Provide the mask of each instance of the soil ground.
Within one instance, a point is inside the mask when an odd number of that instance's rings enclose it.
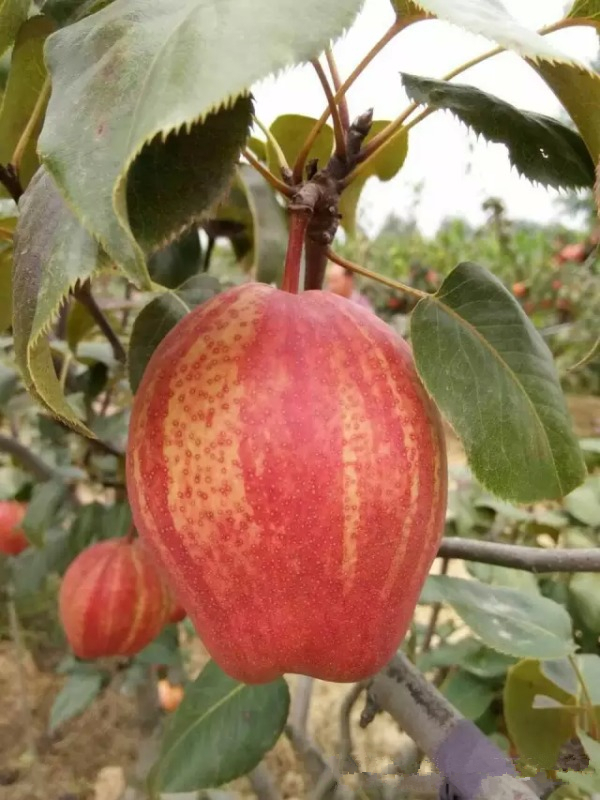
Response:
[[[13,645],[0,641],[0,800],[121,800],[124,789],[124,772],[132,767],[137,757],[140,740],[139,719],[135,701],[110,688],[81,716],[65,724],[52,737],[46,733],[49,710],[64,680],[44,663],[35,663],[28,654],[23,665],[17,666]],[[379,771],[386,766],[402,744],[402,735],[392,721],[380,714],[364,732],[357,725],[360,708],[358,703],[353,712],[356,751],[362,770]],[[315,682],[309,732],[330,757],[334,757],[338,748],[340,703],[350,687],[344,685]],[[286,739],[282,737],[267,759],[283,795],[288,800],[303,800],[307,795],[302,771]],[[568,400],[577,434],[582,437],[600,435],[600,397],[573,397]],[[453,464],[465,461],[462,449],[453,432],[447,430],[449,459]],[[19,690],[19,674],[23,680],[31,716],[30,724],[25,726]],[[194,651],[195,668],[200,669],[208,658],[199,644]],[[247,780],[242,780],[235,783],[235,789],[250,797]],[[38,757],[32,761],[28,756],[28,735],[35,745]],[[294,693],[294,677],[290,681]]]

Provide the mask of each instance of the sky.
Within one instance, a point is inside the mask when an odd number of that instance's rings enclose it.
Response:
[[[490,195],[504,200],[509,217],[544,222],[560,217],[555,201],[557,192],[532,185],[511,168],[506,149],[503,145],[480,141],[448,112],[438,111],[411,130],[408,156],[401,171],[393,180],[383,183],[372,177],[362,192],[358,221],[366,232],[374,234],[391,211],[404,218],[413,215],[424,234],[433,234],[445,217],[460,215],[477,226],[486,220],[481,204]],[[490,41],[440,21],[428,21],[410,26],[382,51],[348,92],[348,99],[351,117],[373,106],[375,119],[394,119],[408,103],[398,73],[402,71],[438,79],[451,69],[490,48]],[[505,100],[522,109],[558,117],[561,107],[551,90],[523,60],[511,53],[505,53],[465,72],[456,81],[472,84]],[[268,126],[280,113],[297,113],[319,117],[324,107],[324,98],[314,71],[309,65],[288,71],[277,79],[269,79],[255,87],[256,115]],[[366,0],[363,10],[352,29],[333,48],[343,79],[394,20],[390,0]],[[534,30],[563,17],[568,0],[503,0],[505,7],[515,19]],[[552,42],[564,52],[589,62],[596,55],[598,38],[591,28],[573,28],[550,35]],[[419,202],[415,205],[415,189],[420,183]]]

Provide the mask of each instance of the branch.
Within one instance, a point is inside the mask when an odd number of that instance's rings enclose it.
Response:
[[[125,349],[116,334],[103,312],[93,297],[89,281],[87,281],[73,291],[74,296],[88,311],[104,335],[111,345],[115,359],[122,363],[126,363],[127,355]]]
[[[474,540],[457,537],[444,538],[438,551],[438,557],[455,558],[514,568],[537,573],[566,572],[600,572],[600,548],[563,549],[563,548],[547,549]]]
[[[27,447],[16,439],[4,435],[0,435],[0,451],[7,453],[15,457],[21,464],[26,469],[41,481],[46,481],[60,476],[55,469]]]
[[[285,733],[313,784],[316,788],[313,796],[314,800],[329,797],[336,800],[353,800],[353,792],[343,784],[339,773],[325,758],[316,745],[292,725],[286,724]]]
[[[288,198],[292,198],[295,193],[292,188],[278,178],[251,153],[249,149],[245,148],[242,152],[243,155],[253,168],[254,167],[273,188]]]
[[[434,603],[431,609],[431,614],[420,652],[425,653],[429,651],[433,637],[435,633],[440,612],[442,608],[442,603]],[[449,564],[450,559],[447,557],[443,557],[440,573],[442,575],[447,575]]]
[[[298,675],[296,679],[294,697],[290,717],[291,725],[301,733],[305,735],[310,710],[310,706],[314,684],[314,679],[308,676]]]
[[[414,17],[409,20],[396,20],[392,25],[361,61],[347,78],[336,92],[333,98],[334,102],[338,103],[359,76],[380,51],[404,28],[414,21]],[[317,121],[306,139],[293,167],[293,182],[297,183],[301,180],[306,160],[311,149],[320,131],[327,121],[330,114],[329,106]]]
[[[374,703],[387,712],[431,759],[439,771],[459,796],[473,800],[538,800],[537,795],[518,777],[513,765],[499,749],[471,722],[462,717],[405,656],[397,655],[374,679],[368,691]],[[412,776],[413,783],[420,776]]]
[[[431,298],[430,294],[409,286],[380,274],[367,269],[343,257],[336,253],[330,248],[327,249],[327,257],[333,262],[351,271],[395,289],[416,297],[420,299],[427,298]]]
[[[358,771],[358,765],[354,757],[354,749],[350,721],[350,715],[355,705],[363,691],[367,688],[368,682],[362,681],[355,684],[346,695],[341,705],[340,712],[340,769],[344,772],[354,772]]]
[[[281,796],[276,786],[271,773],[265,764],[261,762],[249,773],[248,777],[255,794],[259,800],[281,800]]]
[[[340,111],[335,99],[323,67],[317,59],[313,59],[311,62],[317,74],[328,102],[330,113],[332,117],[335,139],[335,155],[342,160],[345,160],[346,154],[345,130],[340,115]]]
[[[326,58],[333,84],[336,93],[340,91],[342,83],[334,56],[331,47],[328,47],[325,53]],[[347,131],[350,125],[348,105],[346,95],[342,96],[337,104],[339,109],[339,114],[343,129]]]

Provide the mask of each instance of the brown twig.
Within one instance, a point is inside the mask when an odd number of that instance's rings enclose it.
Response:
[[[296,679],[294,697],[290,717],[290,721],[294,728],[304,734],[306,733],[308,719],[310,711],[310,707],[314,685],[314,679],[308,676],[298,675]]]
[[[340,772],[353,773],[358,772],[358,765],[354,756],[354,749],[350,721],[350,716],[355,705],[363,691],[367,688],[368,681],[362,681],[353,685],[342,701],[340,709]]]
[[[259,172],[272,187],[288,198],[292,198],[295,192],[291,187],[278,178],[252,154],[250,150],[247,148],[243,150],[243,155],[253,168]]]
[[[434,603],[431,609],[431,614],[420,652],[425,653],[429,651],[431,644],[437,625],[438,620],[442,607],[443,603]],[[440,572],[441,575],[447,575],[450,559],[446,557],[443,557]]]
[[[336,93],[340,91],[342,83],[335,58],[331,47],[328,47],[325,52],[327,62],[331,76],[334,89]],[[337,103],[339,111],[340,120],[344,131],[347,131],[350,125],[349,112],[347,99],[344,94]]]
[[[273,777],[265,763],[261,762],[248,774],[248,777],[257,800],[281,800],[281,795],[277,788]]]
[[[359,63],[336,92],[333,98],[334,102],[338,103],[355,81],[374,58],[391,40],[415,19],[401,20],[397,19]],[[293,167],[293,182],[297,183],[301,180],[308,155],[320,131],[325,124],[330,114],[329,105],[316,123],[306,139],[300,152],[297,157]]]
[[[403,292],[421,299],[432,297],[427,293],[406,285],[400,282],[374,272],[352,262],[336,253],[329,247],[327,253],[329,260],[351,271]]]
[[[346,160],[346,150],[345,129],[342,123],[339,108],[324,70],[318,59],[313,59],[311,62],[316,72],[321,84],[329,105],[330,114],[332,118],[335,138],[335,155],[342,160]]]
[[[80,303],[86,308],[112,347],[114,358],[121,363],[126,363],[127,356],[126,352],[122,344],[113,328],[92,295],[89,279],[73,290],[73,294]]]
[[[48,481],[59,476],[58,471],[33,452],[25,445],[15,438],[9,437],[4,435],[0,435],[0,452],[4,452],[9,454],[18,460],[21,465],[40,481]]]

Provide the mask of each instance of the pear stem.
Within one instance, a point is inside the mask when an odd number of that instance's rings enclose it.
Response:
[[[297,294],[300,287],[300,269],[305,235],[310,219],[312,215],[312,211],[304,207],[298,208],[293,208],[289,207],[290,222],[289,227],[289,235],[284,268],[284,272],[281,290]]]

